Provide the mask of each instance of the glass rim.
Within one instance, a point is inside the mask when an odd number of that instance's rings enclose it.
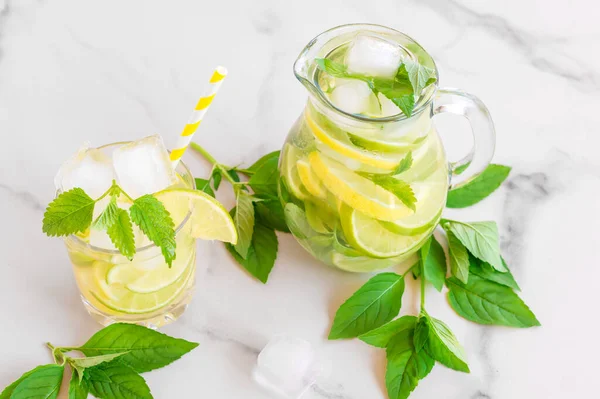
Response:
[[[109,249],[98,247],[86,242],[76,235],[72,234],[64,238],[67,239],[71,239],[80,245],[95,252],[113,255],[122,255],[121,252],[116,249]],[[192,177],[191,180],[191,188],[196,190],[195,181],[188,166],[180,159],[178,166],[183,167],[185,173]],[[95,147],[93,148],[101,150],[108,147],[117,146],[121,146],[134,142],[132,141],[122,141],[105,144],[99,147]],[[175,236],[183,228],[190,218],[192,213],[189,209],[186,215],[175,230]],[[156,244],[152,243],[141,247],[136,247],[136,255],[141,252],[147,251],[153,248],[159,248]],[[58,195],[62,190],[57,190]]]
[[[410,120],[414,117],[418,116],[429,107],[433,100],[438,89],[439,77],[439,72],[434,59],[416,40],[404,33],[392,28],[383,25],[366,23],[350,23],[331,28],[315,36],[303,49],[294,64],[294,73],[297,79],[303,83],[305,82],[316,88],[317,99],[321,101],[326,106],[344,116],[363,122],[380,122],[384,123]],[[432,85],[433,89],[426,93],[415,105],[421,103],[418,107],[414,109],[410,117],[401,112],[395,115],[384,117],[371,117],[364,115],[349,113],[339,108],[332,103],[322,90],[317,80],[318,73],[313,74],[312,81],[303,76],[298,71],[299,69],[297,65],[315,44],[320,40],[348,28],[353,28],[358,31],[363,27],[366,31],[370,28],[385,30],[396,35],[402,36],[419,47],[430,59],[434,67],[436,76],[436,82]]]

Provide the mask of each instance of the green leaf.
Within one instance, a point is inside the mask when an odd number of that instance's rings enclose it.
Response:
[[[453,233],[448,231],[447,233],[449,250],[450,263],[451,273],[461,281],[467,284],[469,276],[469,255],[466,248],[461,242]]]
[[[87,356],[95,356],[127,352],[120,357],[118,361],[130,367],[137,372],[142,373],[163,367],[178,359],[198,346],[198,344],[181,339],[173,338],[148,328],[132,324],[118,323],[104,328],[95,334],[80,348],[73,348],[73,350],[79,350]]]
[[[432,283],[432,284],[437,290],[441,292],[445,281],[447,270],[446,256],[442,247],[434,237],[432,236],[428,255],[423,266],[423,270],[426,280]]]
[[[248,193],[240,189],[236,190],[236,208],[234,216],[235,225],[238,232],[238,240],[235,249],[240,256],[245,260],[247,257],[249,248],[251,244],[254,226],[255,224],[255,216],[253,203],[255,199]]]
[[[347,66],[343,64],[333,61],[329,59],[321,58],[316,58],[315,62],[318,68],[333,77],[348,77]]]
[[[109,362],[127,353],[126,351],[122,352],[96,356],[80,358],[69,358],[68,361],[72,366],[78,369],[84,369],[96,366],[103,363]]]
[[[520,292],[520,288],[518,285],[505,262],[502,257],[502,261],[508,272],[500,272],[495,269],[487,263],[479,260],[472,256],[470,256],[470,273],[475,274],[482,278],[514,289]]]
[[[385,348],[393,337],[405,330],[411,330],[415,328],[417,320],[416,316],[411,316],[407,315],[387,323],[380,327],[360,335],[358,338],[368,344],[376,347]]]
[[[101,364],[93,368],[87,369],[85,376],[85,382],[91,394],[96,397],[106,399],[153,399],[150,390],[145,381],[139,374],[129,367],[117,361],[115,362]]]
[[[215,196],[214,190],[211,188],[209,180],[201,178],[195,178],[196,189],[200,191],[204,192],[214,198]]]
[[[236,170],[234,169],[229,169],[228,171],[227,169],[227,174],[232,178],[234,182],[240,182],[240,178]]]
[[[328,338],[331,340],[335,339],[356,337],[381,326],[391,320],[398,315],[405,286],[403,276],[393,273],[382,273],[373,277],[368,281],[345,302],[340,307],[336,313],[333,324]]]
[[[259,223],[255,223],[253,232],[251,245],[249,246],[246,259],[242,258],[237,252],[231,244],[225,243],[226,247],[238,263],[248,271],[253,276],[263,283],[267,282],[270,273],[274,265],[278,249],[278,241],[274,230]]]
[[[403,158],[395,169],[389,174],[392,175],[397,175],[403,173],[407,171],[412,167],[413,161],[412,152],[408,152],[408,154]]]
[[[93,223],[91,227],[100,230],[106,230],[112,225],[118,221],[119,214],[118,211],[119,209],[117,205],[116,199],[117,198],[113,196],[107,206]]]
[[[166,263],[171,266],[176,254],[175,226],[170,214],[159,200],[151,195],[145,195],[136,199],[130,209],[131,219],[152,242],[160,248]]]
[[[425,316],[421,316],[418,321],[415,328],[413,341],[415,349],[418,352],[422,350],[427,343],[429,336],[429,327]]]
[[[292,203],[287,203],[284,208],[284,214],[286,223],[293,235],[299,238],[308,238],[313,236],[317,234],[312,228],[308,222],[306,216],[305,211],[298,206]]]
[[[4,389],[0,395],[0,399],[35,399],[39,398],[50,399],[54,399],[58,397],[64,371],[64,366],[53,364],[36,367],[32,370],[25,373],[17,380]]]
[[[494,164],[490,164],[483,173],[478,176],[472,181],[462,187],[449,191],[446,206],[450,208],[462,208],[471,206],[479,202],[488,196],[501,186],[501,185],[508,176],[512,168],[507,166]]]
[[[531,311],[512,289],[490,281],[483,279],[476,275],[471,275],[467,285],[454,278],[447,279],[447,284],[449,289],[448,298],[451,306],[460,316],[477,323],[487,325],[498,325],[523,328],[535,326],[540,326],[539,322]]]
[[[358,172],[358,174],[370,180],[377,185],[392,193],[406,206],[414,211],[416,210],[415,204],[416,202],[416,198],[414,192],[409,184],[390,175],[373,174],[362,172]]]
[[[398,106],[406,116],[410,117],[414,108],[415,100],[413,88],[409,82],[403,81],[376,78],[368,82],[371,88],[375,93],[380,92]]]
[[[95,201],[91,198],[80,188],[74,188],[58,195],[48,206],[44,214],[42,230],[49,236],[65,236],[85,231],[89,227],[92,222]]]
[[[87,386],[87,381],[81,381],[82,375],[78,375],[78,372],[73,371],[69,384],[68,397],[70,399],[87,399],[88,397],[89,390]]]
[[[107,229],[107,233],[111,240],[111,241],[119,251],[122,254],[130,260],[132,260],[136,252],[135,240],[133,232],[132,225],[129,215],[124,209],[118,209],[116,220]]]
[[[38,391],[40,395],[49,394],[43,398],[56,398],[59,390],[62,379],[62,375],[64,371],[64,367],[58,365],[52,364],[48,365],[39,366],[25,373],[18,379],[4,389],[0,394],[0,399],[20,398],[27,398],[26,393],[36,394]],[[29,396],[30,399],[36,398],[39,396]],[[39,387],[39,391],[34,387]]]
[[[422,90],[427,86],[433,83],[437,80],[436,73],[434,69],[424,66],[414,61],[406,60],[403,65],[406,70],[411,84],[413,88],[414,92],[417,96],[421,94]]]
[[[497,227],[496,223],[491,221],[483,222],[464,222],[445,220],[443,224],[444,229],[453,233],[472,254],[478,258],[492,265],[496,270],[503,271],[507,270],[502,263],[500,255],[499,240]]]
[[[271,200],[266,200],[254,203],[256,217],[259,222],[265,226],[281,232],[289,233],[290,231],[286,223],[284,211],[279,199],[275,199]]]
[[[416,352],[413,343],[413,331],[408,330],[391,339],[386,351],[387,358],[386,377],[386,386],[389,399],[407,399],[418,384],[419,380],[425,378],[430,372],[434,365],[434,360],[423,350]]]
[[[428,327],[428,336],[425,349],[431,357],[447,367],[459,371],[470,373],[467,363],[465,353],[463,348],[447,325],[438,319],[426,315],[422,318]]]
[[[271,160],[272,159],[276,159],[278,163],[280,155],[280,151],[278,150],[267,154],[262,157],[251,166],[247,169],[253,172],[257,172],[263,164]]]
[[[220,168],[216,165],[215,165],[212,170],[211,175],[211,179],[213,184],[214,190],[218,190],[219,187],[222,179],[222,173]]]
[[[460,175],[461,174],[470,166],[471,162],[468,162],[464,164],[455,168],[452,172],[456,175]]]
[[[277,188],[279,175],[278,168],[278,158],[274,158],[272,157],[264,162],[255,172],[248,181],[248,183],[257,195],[266,196],[277,198]]]

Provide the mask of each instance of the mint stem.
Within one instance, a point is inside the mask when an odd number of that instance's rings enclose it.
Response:
[[[425,286],[426,280],[422,271],[421,276],[421,288],[420,305],[421,311],[424,311],[425,303]]]
[[[227,168],[221,164],[206,150],[201,146],[195,142],[191,142],[190,147],[201,155],[213,165],[213,167],[218,169],[222,172],[222,176],[230,182],[234,186],[238,184],[229,174]]]
[[[53,346],[51,343],[47,342],[46,344],[51,351],[54,359],[55,363],[59,365],[63,365],[65,362],[65,357],[60,349]]]

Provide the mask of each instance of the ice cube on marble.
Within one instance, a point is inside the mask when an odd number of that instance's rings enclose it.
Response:
[[[275,335],[259,354],[254,372],[254,378],[257,383],[280,397],[294,399],[301,397],[316,381],[327,373],[327,368],[317,358],[315,350],[310,343],[302,339],[285,335]]]
[[[349,72],[368,76],[386,78],[393,78],[396,74],[399,67],[402,61],[404,51],[400,46],[382,37],[370,34],[359,34],[352,42],[346,56],[346,64]]]
[[[81,149],[61,166],[55,178],[55,185],[57,190],[66,191],[78,187],[84,190],[86,194],[95,199],[101,196],[110,187],[115,176],[113,166],[109,157],[100,150],[84,145]]]
[[[330,97],[333,104],[338,108],[348,113],[357,114],[368,112],[373,106],[373,104],[376,100],[372,91],[366,83],[362,81],[354,79],[336,79],[336,86],[333,90]]]
[[[129,195],[134,198],[147,194],[155,193],[177,183],[177,177],[170,160],[168,152],[163,142],[162,138],[158,135],[154,135],[122,146],[116,149],[113,153],[113,165],[117,177],[117,181],[121,188]]]

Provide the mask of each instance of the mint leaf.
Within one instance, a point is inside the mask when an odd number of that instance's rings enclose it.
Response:
[[[447,270],[446,256],[442,247],[435,238],[436,237],[431,236],[431,242],[428,255],[422,268],[425,277],[427,281],[431,282],[437,291],[441,292],[445,281]]]
[[[111,240],[111,241],[119,251],[122,254],[130,260],[132,260],[136,252],[135,241],[131,222],[128,212],[118,208],[116,220],[107,228],[107,233]]]
[[[127,353],[128,352],[119,352],[110,354],[79,358],[69,358],[68,363],[74,368],[78,370],[84,370],[84,369],[96,366],[100,364],[109,362]]]
[[[471,162],[468,162],[455,168],[452,172],[457,175],[459,175],[461,174],[470,166]]]
[[[403,66],[406,70],[408,77],[413,88],[415,94],[419,96],[424,88],[435,82],[437,79],[435,70],[431,68],[422,65],[417,62],[409,60],[405,60]]]
[[[48,206],[44,214],[42,230],[49,236],[65,236],[85,231],[89,227],[92,222],[95,201],[91,198],[80,188],[74,188],[58,195]]]
[[[91,394],[96,397],[106,399],[153,399],[148,386],[143,378],[131,368],[124,365],[117,361],[109,363],[102,364],[87,370],[85,376],[85,382]]]
[[[256,172],[261,168],[263,164],[271,160],[272,159],[276,159],[278,164],[280,155],[280,151],[278,150],[267,154],[262,157],[258,160],[251,166],[248,169],[249,171]]]
[[[221,169],[216,165],[215,165],[212,170],[210,178],[211,179],[213,184],[214,190],[218,190],[219,187],[222,179]]]
[[[464,283],[468,283],[469,273],[469,255],[465,247],[452,232],[447,232],[449,251],[451,274]]]
[[[412,152],[408,152],[408,154],[403,158],[395,169],[389,174],[392,175],[397,175],[403,173],[407,171],[412,167],[413,161]]]
[[[449,289],[448,299],[452,308],[461,316],[476,323],[487,325],[498,325],[523,328],[541,325],[534,314],[512,289],[496,283],[483,279],[476,275],[471,275],[467,285],[454,278],[447,279],[447,285]]]
[[[479,260],[472,256],[470,256],[470,273],[475,274],[482,278],[514,289],[520,292],[520,288],[514,278],[507,266],[505,261],[502,257],[502,261],[507,270],[506,272],[500,272],[495,269],[487,263]]]
[[[318,68],[333,77],[349,77],[347,70],[347,66],[343,64],[324,58],[316,58],[315,62]]]
[[[251,244],[252,236],[255,223],[255,216],[253,203],[256,199],[246,192],[240,189],[236,189],[236,205],[234,217],[235,226],[238,232],[238,239],[237,243],[234,247],[236,251],[243,259],[247,258],[249,248]]]
[[[171,266],[176,254],[175,226],[170,214],[159,200],[150,194],[147,194],[135,200],[130,209],[131,219],[152,242],[160,248],[166,263]]]
[[[215,196],[214,190],[211,188],[209,180],[201,178],[195,178],[196,189],[200,191],[204,192],[214,198]]]
[[[68,394],[68,399],[87,399],[89,391],[86,381],[81,381],[83,374],[78,374],[79,372],[74,371],[72,374],[69,385]]]
[[[17,380],[11,384],[0,393],[0,399],[31,399],[35,398],[54,399],[58,397],[64,371],[64,366],[52,364],[37,367],[32,370],[25,373]]]
[[[285,216],[283,208],[279,199],[274,199],[272,200],[266,200],[254,203],[255,209],[256,219],[265,226],[278,231],[289,233],[290,231],[285,221]]]
[[[462,208],[471,206],[479,202],[488,196],[501,186],[501,185],[508,176],[512,168],[507,166],[494,164],[490,164],[483,173],[478,176],[472,181],[462,187],[449,191],[446,206],[450,208]]]
[[[275,198],[277,197],[277,187],[279,174],[278,169],[278,158],[272,157],[264,161],[262,164],[249,179],[248,183],[257,195],[268,196]]]
[[[328,339],[335,339],[356,337],[381,326],[391,320],[398,315],[405,286],[403,276],[393,273],[382,273],[373,277],[368,281],[346,301],[342,304],[336,313]]]
[[[93,223],[91,227],[100,230],[106,230],[112,225],[118,221],[119,214],[118,213],[119,208],[117,207],[116,197],[113,196],[107,206]]]
[[[41,386],[40,395],[48,392],[47,398],[56,398],[59,390],[62,379],[62,375],[64,371],[64,367],[58,365],[53,364],[47,365],[39,366],[25,373],[18,379],[4,389],[0,394],[0,399],[23,398],[27,398],[26,394],[29,392],[36,394],[30,390],[39,383],[43,385],[49,384],[46,390]],[[36,396],[29,396],[30,399]]]
[[[377,185],[392,193],[406,206],[414,211],[416,210],[416,198],[412,189],[409,184],[392,176],[388,175],[373,174],[362,172],[356,172],[360,175],[370,180]]]
[[[417,352],[414,347],[413,340],[413,330],[407,330],[394,337],[389,343],[386,350],[387,363],[386,372],[386,388],[390,399],[407,399],[418,384],[419,381],[427,376],[434,366],[434,360],[423,350]]]
[[[267,282],[270,273],[274,265],[278,249],[278,241],[274,230],[259,223],[256,223],[253,230],[251,245],[249,246],[246,259],[242,258],[231,244],[225,243],[226,247],[238,263],[248,271],[253,276],[263,283]]]
[[[87,356],[95,356],[127,352],[121,355],[118,361],[130,367],[137,372],[142,373],[163,367],[178,359],[198,346],[198,344],[181,339],[173,338],[153,330],[137,325],[122,323],[117,323],[104,328],[95,334],[82,346],[78,348],[68,348],[74,350],[79,350]]]
[[[452,232],[473,255],[491,265],[497,270],[501,271],[507,271],[502,262],[500,256],[499,240],[497,226],[495,222],[462,222],[449,220],[445,220],[442,225],[445,230]]]
[[[405,330],[411,330],[415,328],[417,320],[416,316],[411,316],[407,315],[387,323],[380,327],[360,335],[358,338],[368,344],[376,347],[385,348],[393,337]]]
[[[376,93],[380,92],[398,106],[406,116],[410,117],[414,108],[415,100],[413,88],[409,82],[403,81],[376,78],[368,82],[372,90]]]
[[[425,316],[421,316],[418,321],[415,328],[413,341],[415,349],[418,352],[422,350],[427,343],[429,336],[429,327]]]
[[[426,342],[425,349],[431,357],[447,367],[459,371],[469,373],[470,371],[466,361],[466,356],[463,348],[447,325],[440,320],[434,318],[424,314],[423,321],[427,326],[428,336]]]
[[[284,208],[284,214],[286,223],[293,235],[297,237],[302,239],[311,237],[317,234],[312,228],[308,222],[305,211],[298,206],[292,203],[287,203]]]

